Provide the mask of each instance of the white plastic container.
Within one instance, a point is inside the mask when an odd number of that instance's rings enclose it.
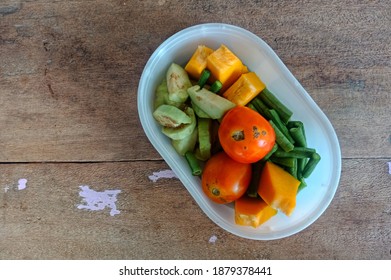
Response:
[[[152,144],[176,174],[201,208],[209,218],[222,228],[234,234],[248,239],[265,240],[279,239],[297,233],[312,224],[326,209],[333,198],[339,183],[341,168],[341,155],[339,143],[335,132],[331,124],[325,115],[275,53],[264,41],[252,33],[242,28],[230,25],[217,23],[210,23],[193,26],[183,30],[170,37],[157,48],[148,61],[140,79],[138,91],[138,105],[139,115],[144,131]],[[292,216],[286,217],[283,213],[279,213],[264,224],[257,228],[236,225],[234,219],[234,212],[233,205],[219,205],[209,200],[202,191],[200,178],[192,176],[185,158],[178,155],[172,146],[169,139],[161,133],[161,128],[152,117],[155,89],[163,78],[168,67],[173,62],[184,66],[200,43],[215,49],[224,44],[236,54],[250,70],[256,72],[270,90],[289,108],[293,111],[292,120],[299,120],[303,122],[306,130],[308,146],[316,149],[322,158],[315,170],[306,181],[308,186],[297,195],[297,205]]]

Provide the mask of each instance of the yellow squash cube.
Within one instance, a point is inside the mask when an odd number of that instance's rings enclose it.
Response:
[[[224,92],[223,96],[229,100],[237,105],[241,105],[244,106],[260,93],[266,86],[254,72],[247,72],[249,73],[242,74],[239,79]]]
[[[202,71],[206,68],[207,64],[206,59],[213,51],[214,50],[204,45],[199,45],[188,62],[185,67],[185,69],[192,78],[197,80],[200,78]]]
[[[222,92],[235,82],[239,78],[243,71],[244,67],[240,59],[230,50],[224,45],[222,45],[207,57],[207,69],[211,71],[212,76],[214,80],[218,80],[223,84]]]
[[[273,163],[268,161],[265,165],[262,171],[260,180],[258,188],[258,193],[263,200],[270,206],[276,209],[281,211],[288,216],[290,216],[294,210],[296,206],[296,199],[298,188],[301,182],[298,180],[289,173],[282,168]]]
[[[271,207],[261,199],[259,197],[255,198],[249,197],[247,195],[243,195],[242,197],[235,201],[235,221],[237,225],[251,226],[255,228],[264,223],[272,217],[277,214],[277,210]]]

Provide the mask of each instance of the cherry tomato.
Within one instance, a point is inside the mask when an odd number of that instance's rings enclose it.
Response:
[[[260,114],[249,108],[244,106],[237,106],[226,113],[221,122],[218,133],[219,139],[222,147],[227,154],[236,161],[244,163],[253,163],[263,158],[266,154],[270,152],[275,143],[275,133],[269,122],[262,116]]]
[[[208,161],[207,161],[202,174],[202,188],[205,194],[213,201],[220,204],[230,203],[243,195],[246,191],[251,179],[252,170],[251,169],[251,164],[241,163],[234,160],[223,151],[222,151],[212,156]]]

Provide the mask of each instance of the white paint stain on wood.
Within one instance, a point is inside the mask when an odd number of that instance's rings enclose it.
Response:
[[[18,184],[15,188],[15,185],[11,186],[7,185],[3,188],[5,193],[6,193],[10,190],[19,190],[17,191],[23,190],[27,188],[27,179],[23,178],[22,178],[18,180]]]
[[[77,206],[78,209],[83,209],[93,211],[100,211],[105,209],[106,207],[111,209],[110,213],[111,217],[120,213],[116,206],[117,199],[117,195],[122,191],[120,190],[106,190],[102,192],[97,191],[93,190],[88,186],[80,186],[81,192],[80,190],[79,194],[82,198],[82,203]]]
[[[391,162],[388,162],[389,174],[391,174]]]
[[[213,243],[214,244],[217,240],[217,236],[216,235],[212,235],[209,240],[209,243]]]
[[[27,180],[28,179],[23,178],[21,179],[19,179],[18,182],[18,190],[22,190],[26,189],[27,185],[26,186]]]
[[[176,174],[170,169],[166,169],[168,170],[161,170],[157,172],[153,172],[153,174],[149,176],[149,179],[154,182],[155,182],[160,179],[165,178],[178,178]]]

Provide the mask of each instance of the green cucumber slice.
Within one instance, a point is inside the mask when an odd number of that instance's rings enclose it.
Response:
[[[188,124],[192,121],[190,116],[189,116],[183,111],[174,106],[170,105],[162,104],[153,112],[153,116],[157,122],[163,126],[173,128],[178,127],[183,124]]]
[[[192,102],[202,110],[213,119],[221,119],[225,113],[236,106],[234,103],[204,88],[201,89],[198,85],[194,85],[196,86],[191,87],[187,90]]]
[[[166,79],[163,79],[163,80],[158,86],[155,93],[154,108],[155,109],[159,107],[160,105],[165,104],[174,106],[182,109],[184,107],[184,103],[180,102],[175,102],[170,100],[168,90],[167,83]]]
[[[201,109],[192,101],[191,100],[191,105],[196,115],[200,118],[209,118],[211,117],[207,114]]]
[[[185,113],[191,118],[191,122],[187,124],[183,124],[177,127],[165,127],[165,125],[162,129],[163,134],[174,140],[179,140],[184,138],[188,136],[193,132],[196,127],[197,121],[196,122],[196,117],[192,108],[188,106],[185,110]]]
[[[198,130],[196,129],[194,129],[192,133],[188,136],[182,139],[174,140],[172,140],[172,144],[174,148],[177,152],[178,154],[183,156],[189,151],[193,151],[195,147],[196,143],[198,139]]]
[[[211,156],[211,131],[212,121],[211,119],[207,119],[201,118],[202,119],[198,119],[198,133],[199,149],[201,158],[205,160],[209,159]]]
[[[179,65],[173,62],[168,69],[166,73],[167,86],[169,95],[168,96],[169,100],[174,102],[183,103],[187,100],[188,96],[187,89],[192,86],[191,82],[187,73],[184,68]]]

